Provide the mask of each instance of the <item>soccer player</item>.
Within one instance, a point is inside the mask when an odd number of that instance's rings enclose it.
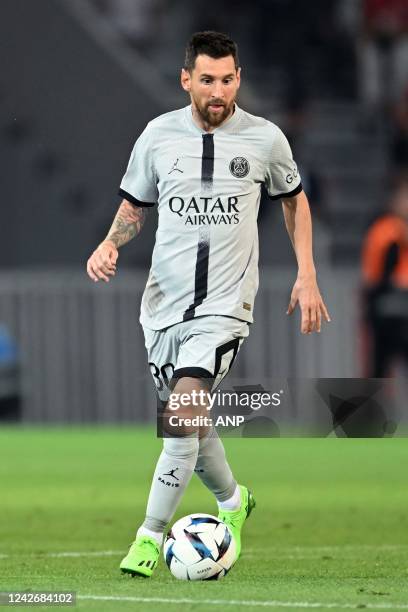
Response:
[[[172,393],[177,396],[215,390],[228,372],[253,320],[254,300],[258,285],[258,243],[257,222],[261,185],[265,184],[271,200],[282,199],[285,223],[297,257],[298,271],[287,312],[291,314],[298,303],[301,309],[301,333],[320,332],[322,319],[331,320],[318,288],[312,253],[312,230],[309,206],[290,147],[282,131],[273,123],[245,112],[235,102],[240,83],[240,69],[236,44],[226,35],[215,32],[195,33],[187,45],[185,63],[181,73],[181,85],[191,98],[190,106],[162,115],[150,122],[137,140],[119,190],[123,199],[107,236],[88,260],[87,271],[93,281],[107,281],[115,275],[119,248],[140,233],[148,207],[158,205],[159,220],[151,267],[141,306],[141,317],[149,363],[159,396],[164,405]],[[175,432],[164,425],[163,449],[156,467],[148,500],[145,519],[120,566],[122,572],[151,576],[156,566],[165,528],[171,519],[194,470],[215,497],[219,508],[219,518],[229,526],[236,541],[238,556],[241,548],[241,529],[255,502],[250,490],[237,483],[227,462],[223,445],[213,429],[182,426]],[[178,416],[192,416],[205,409],[205,402],[198,409],[192,402],[179,408]]]

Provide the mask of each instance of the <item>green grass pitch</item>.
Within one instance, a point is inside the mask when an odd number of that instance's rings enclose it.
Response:
[[[129,427],[123,428],[26,428],[2,427],[0,433],[0,590],[74,590],[78,597],[77,609],[106,612],[119,610],[170,611],[180,609],[201,612],[209,610],[312,609],[408,609],[408,494],[407,477],[408,439],[230,439],[225,442],[230,462],[240,482],[247,484],[255,494],[257,506],[245,526],[242,557],[226,578],[218,582],[182,582],[172,578],[163,561],[152,579],[134,578],[119,574],[118,565],[143,516],[149,485],[160,444],[152,429]],[[175,518],[191,512],[217,513],[214,501],[195,475]]]

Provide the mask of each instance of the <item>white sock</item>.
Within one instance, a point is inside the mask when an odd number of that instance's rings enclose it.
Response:
[[[136,534],[136,536],[148,536],[154,539],[155,539],[159,546],[160,547],[162,546],[163,540],[163,533],[153,531],[143,526],[141,526],[138,530]]]
[[[221,502],[217,501],[218,506],[220,510],[234,511],[239,509],[241,505],[241,491],[238,484],[233,494],[230,498],[226,500]]]

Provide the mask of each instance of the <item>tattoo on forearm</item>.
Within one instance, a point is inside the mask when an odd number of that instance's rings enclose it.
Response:
[[[146,208],[135,206],[127,202],[122,202],[116,215],[112,225],[106,238],[114,243],[117,248],[127,243],[141,231],[147,214]]]

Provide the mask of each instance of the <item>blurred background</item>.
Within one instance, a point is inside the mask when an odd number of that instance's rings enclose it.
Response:
[[[289,137],[313,211],[315,252],[320,286],[333,320],[319,336],[303,337],[299,332],[299,319],[286,319],[285,311],[296,274],[295,260],[284,226],[280,204],[263,198],[259,219],[260,245],[260,286],[251,333],[234,367],[234,376],[257,384],[260,378],[299,377],[309,378],[396,377],[404,383],[408,347],[408,0],[220,0],[216,3],[167,0],[2,0],[0,7],[1,68],[0,73],[0,145],[2,195],[0,281],[0,419],[4,421],[41,422],[136,422],[152,420],[156,409],[154,389],[147,366],[142,332],[137,319],[153,246],[158,214],[151,212],[141,235],[120,251],[118,276],[109,285],[93,284],[86,275],[86,260],[107,232],[120,203],[117,191],[134,142],[150,118],[190,103],[178,84],[186,43],[194,30],[215,29],[229,33],[239,46],[243,82],[238,102],[246,110],[276,122]]]

